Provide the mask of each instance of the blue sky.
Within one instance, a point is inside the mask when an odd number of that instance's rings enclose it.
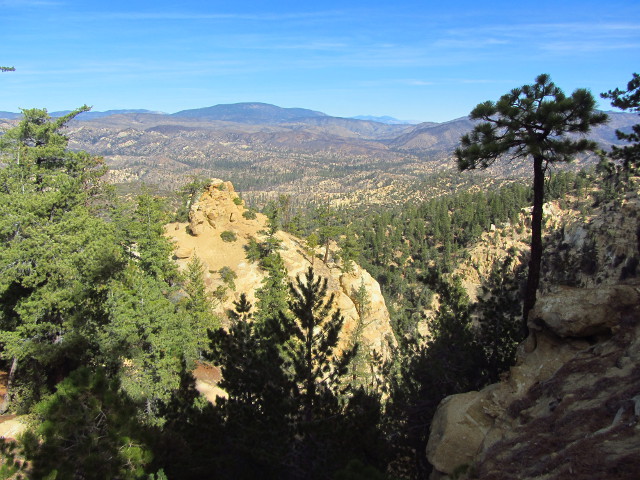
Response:
[[[640,0],[482,2],[454,1],[445,2],[389,0],[304,2],[282,1],[138,1],[80,2],[48,0],[0,0],[0,65],[17,67],[15,72],[0,74],[0,110],[16,111],[20,108],[43,107],[50,111],[71,109],[86,103],[98,111],[125,108],[141,108],[170,112],[225,103],[256,101],[287,107],[309,108],[337,116],[390,115],[404,120],[445,121],[465,115],[479,102],[493,100],[514,87],[532,82],[536,75],[548,72],[565,93],[584,86],[596,94],[615,87],[624,87],[634,71],[640,71]],[[607,101],[600,100],[601,108],[609,109]]]

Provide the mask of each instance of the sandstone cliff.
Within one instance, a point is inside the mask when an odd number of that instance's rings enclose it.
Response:
[[[217,306],[217,312],[224,319],[225,312],[243,292],[254,303],[254,291],[260,287],[265,274],[256,263],[248,262],[244,248],[252,237],[259,240],[263,237],[259,231],[266,229],[266,216],[257,213],[254,219],[244,217],[246,208],[230,182],[212,180],[197,203],[191,206],[189,223],[175,223],[167,226],[167,233],[176,243],[175,257],[180,267],[184,268],[193,256],[197,256],[206,265],[205,281],[208,289],[222,297],[221,301]],[[330,261],[326,264],[316,257],[312,263],[315,273],[328,279],[329,292],[335,294],[336,305],[345,317],[342,339],[348,339],[358,323],[358,314],[353,299],[357,290],[363,285],[369,297],[369,308],[365,318],[362,339],[365,347],[386,356],[388,343],[395,343],[387,309],[377,281],[367,272],[356,265],[351,273],[344,273],[335,262]],[[311,264],[302,240],[285,232],[278,232],[277,236],[282,242],[281,256],[291,279],[305,272]],[[225,267],[236,273],[232,286],[224,281],[219,271]],[[231,232],[236,240],[226,241],[220,236],[224,232]],[[227,240],[234,237],[227,233]]]
[[[551,231],[546,254],[547,270],[540,297],[529,318],[530,335],[520,347],[517,363],[502,380],[481,390],[448,397],[442,401],[433,420],[427,451],[428,458],[435,470],[431,478],[534,479],[637,479],[640,467],[640,283],[635,269],[639,254],[640,203],[636,191],[616,202],[608,204],[588,214],[550,212],[547,225]]]
[[[544,204],[543,230],[545,235],[542,274],[540,289],[543,293],[552,291],[559,285],[579,287],[590,287],[614,284],[622,279],[634,277],[640,263],[640,196],[637,191],[631,191],[615,201],[603,204],[595,209],[593,197],[565,199],[561,202],[556,200]],[[528,257],[530,238],[530,209],[523,209],[516,223],[492,226],[469,251],[468,258],[457,267],[454,274],[460,277],[471,300],[475,300],[480,292],[480,286],[496,264],[502,262],[510,252],[526,264]]]

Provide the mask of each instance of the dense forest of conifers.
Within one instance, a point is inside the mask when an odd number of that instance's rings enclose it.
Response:
[[[0,366],[7,374],[7,389],[1,413],[30,414],[30,428],[17,442],[0,442],[2,478],[170,478],[378,479],[425,478],[429,470],[425,454],[430,422],[438,403],[447,395],[480,388],[495,381],[512,363],[523,331],[519,328],[523,258],[512,255],[496,264],[482,287],[487,294],[472,304],[453,272],[468,250],[492,225],[517,224],[520,211],[531,203],[531,189],[516,182],[495,191],[460,192],[392,210],[353,216],[323,205],[296,212],[285,195],[264,207],[269,221],[263,239],[250,244],[246,255],[267,273],[252,306],[243,295],[229,312],[230,328],[221,329],[203,280],[203,266],[195,257],[181,274],[171,259],[172,246],[162,233],[170,215],[185,216],[185,208],[172,212],[166,199],[146,193],[130,198],[119,197],[102,179],[105,169],[100,158],[69,150],[63,126],[86,107],[54,120],[42,109],[25,110],[19,125],[0,136],[0,346]],[[326,292],[326,282],[311,270],[291,282],[286,275],[275,233],[282,227],[305,237],[323,259],[333,254],[346,271],[355,260],[377,277],[390,308],[396,343],[389,360],[360,349],[356,337],[345,349],[336,348],[343,319]],[[624,182],[619,169],[608,162],[604,175],[560,173],[547,182],[547,198],[582,193],[600,183],[599,200],[610,199]],[[192,372],[199,361],[221,366],[226,397],[212,406],[197,393]],[[183,198],[196,196],[202,184],[194,181],[182,190]],[[424,314],[436,294],[439,306],[428,319]],[[430,335],[424,339],[417,330],[418,322],[426,322]],[[366,309],[367,292],[360,292],[360,309]],[[337,241],[337,253],[320,247]]]

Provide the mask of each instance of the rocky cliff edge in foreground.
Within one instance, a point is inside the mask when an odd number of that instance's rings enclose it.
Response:
[[[591,288],[562,287],[540,299],[530,317],[529,326],[531,334],[521,347],[518,361],[502,382],[491,385],[480,391],[451,396],[442,401],[433,420],[427,451],[428,457],[435,469],[432,478],[525,479],[637,479],[640,471],[640,282],[634,282]]]

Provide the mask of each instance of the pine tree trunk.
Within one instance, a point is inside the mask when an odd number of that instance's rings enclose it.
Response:
[[[307,338],[305,348],[305,356],[307,372],[305,381],[306,385],[305,410],[304,412],[305,422],[310,425],[313,421],[313,405],[315,398],[315,379],[313,375],[313,358],[312,354],[313,336],[313,323],[311,323],[310,331],[307,334]]]
[[[328,238],[325,245],[325,252],[323,260],[323,263],[327,264],[329,253],[330,241]]]
[[[532,229],[531,246],[528,275],[523,305],[523,315],[522,332],[525,338],[528,334],[527,322],[529,313],[534,307],[536,300],[536,295],[540,280],[541,264],[543,247],[542,242],[542,225],[544,194],[544,178],[545,174],[543,166],[543,156],[534,156],[534,183],[533,190],[534,196],[532,214]]]

